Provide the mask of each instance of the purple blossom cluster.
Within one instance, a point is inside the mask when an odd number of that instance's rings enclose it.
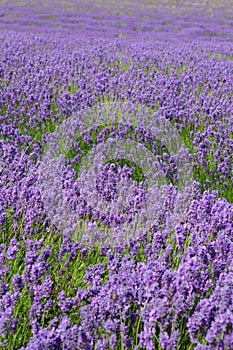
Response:
[[[146,1],[112,2],[95,1],[83,2],[36,2],[28,1],[0,3],[0,303],[0,348],[30,350],[51,349],[110,350],[121,349],[144,350],[162,349],[233,350],[233,161],[233,105],[232,84],[233,78],[232,5],[230,0],[185,2],[175,1],[155,1],[149,5]]]

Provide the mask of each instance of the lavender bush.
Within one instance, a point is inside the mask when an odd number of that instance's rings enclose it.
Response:
[[[108,2],[104,1],[43,3],[28,1],[0,3],[0,270],[0,349],[94,349],[120,349],[145,350],[161,349],[231,350],[233,346],[233,242],[232,238],[233,226],[233,142],[232,103],[233,59],[232,2],[227,0],[208,2],[150,1]]]

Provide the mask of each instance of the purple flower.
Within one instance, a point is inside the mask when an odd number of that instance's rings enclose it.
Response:
[[[18,292],[22,290],[24,286],[24,280],[22,275],[17,274],[13,276],[12,281],[12,285],[16,293],[17,292]]]
[[[19,250],[19,246],[18,242],[14,237],[11,241],[6,254],[6,258],[10,260],[15,260],[16,258],[17,253],[18,255]]]
[[[160,343],[163,349],[166,350],[171,350],[177,348],[178,345],[179,331],[173,331],[170,337],[167,332],[163,331],[159,336]]]

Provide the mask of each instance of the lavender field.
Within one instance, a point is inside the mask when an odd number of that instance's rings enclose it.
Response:
[[[15,350],[145,350],[233,350],[233,2],[229,0],[163,1],[153,0],[25,1],[0,0],[0,350]]]

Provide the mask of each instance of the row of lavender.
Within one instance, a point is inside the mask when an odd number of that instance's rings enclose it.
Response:
[[[232,5],[231,0],[217,0],[210,2],[204,0],[192,1],[180,1],[176,0],[172,1],[116,1],[118,3],[102,1],[91,1],[78,3],[75,1],[64,2],[58,1],[46,1],[41,0],[36,2],[29,0],[20,2],[10,1],[0,3],[0,29],[4,31],[12,30],[24,32],[38,33],[57,34],[63,36],[75,35],[90,36],[95,38],[105,36],[107,32],[108,37],[135,40],[162,40],[167,42],[180,40],[185,41],[200,39],[206,41],[215,41],[220,39],[226,41],[232,41]]]
[[[0,35],[1,44],[0,75],[1,140],[0,215],[1,233],[0,257],[1,261],[0,318],[1,347],[5,349],[119,349],[176,349],[231,349],[233,345],[232,275],[233,257],[232,229],[233,221],[232,194],[233,172],[232,162],[233,134],[232,111],[232,44],[223,42],[183,44],[147,44],[75,38],[65,41],[54,37],[6,32]],[[36,170],[42,161],[45,150],[57,125],[76,116],[82,135],[72,157],[89,151],[94,140],[84,138],[88,130],[83,122],[93,112],[101,123],[103,105],[106,109],[112,103],[122,108],[123,114],[134,114],[136,118],[156,120],[161,117],[171,122],[180,133],[189,152],[195,181],[190,205],[179,224],[172,228],[167,224],[175,194],[173,185],[163,187],[165,198],[160,216],[154,220],[151,230],[141,232],[137,239],[130,238],[116,248],[106,245],[100,250],[83,245],[57,229],[46,211],[38,183]],[[70,204],[75,206],[80,199],[78,184],[72,162],[67,156],[68,170],[64,174],[64,189]],[[84,205],[84,220],[91,222],[90,230],[94,231],[97,225],[107,225],[119,230],[126,222],[119,222],[117,217],[102,218]],[[103,125],[94,142],[103,142],[110,131],[118,138],[117,124]],[[112,179],[118,181],[107,165],[101,172],[102,178],[107,179],[107,195],[112,199]],[[135,128],[136,141],[147,142],[151,135]],[[144,186],[137,196],[137,206],[145,206]],[[130,169],[123,167],[124,178],[131,174]]]

